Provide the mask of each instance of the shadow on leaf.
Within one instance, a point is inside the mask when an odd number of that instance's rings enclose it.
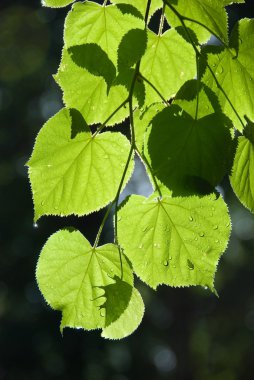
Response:
[[[114,65],[110,59],[109,59],[107,54],[102,50],[100,46],[94,43],[86,44],[82,45],[74,46],[68,49],[68,51],[73,61],[79,66],[86,69],[92,74],[96,76],[102,76],[105,80],[109,89],[116,75],[116,70]]]
[[[113,279],[115,283],[109,285],[103,286],[97,286],[95,287],[101,289],[105,292],[98,298],[106,298],[105,302],[99,306],[100,310],[105,310],[105,327],[109,326],[112,323],[118,319],[123,313],[126,309],[130,301],[132,294],[133,287],[129,284],[122,280],[118,276],[114,276]]]

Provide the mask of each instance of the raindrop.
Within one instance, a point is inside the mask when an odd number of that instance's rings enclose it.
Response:
[[[35,222],[33,225],[34,228],[37,229],[39,227],[37,223]]]
[[[221,65],[218,69],[219,74],[222,74],[223,72],[224,71],[222,66]]]
[[[59,208],[56,206],[54,206],[54,210],[57,210]]]
[[[120,220],[122,219],[120,215],[117,219],[117,221],[122,221]]]
[[[196,236],[194,240],[197,241],[198,241],[198,238]]]
[[[41,205],[42,207],[45,203],[43,200],[41,203]]]
[[[139,247],[139,249],[142,249],[143,245],[144,244],[140,244]]]
[[[105,317],[105,309],[101,309],[100,311],[100,315],[101,317]]]
[[[168,260],[164,260],[163,265],[167,267],[169,264]]]
[[[218,228],[218,225],[216,225],[212,228],[215,230],[219,229]]]
[[[194,270],[194,265],[188,258],[187,263],[189,270]]]
[[[191,221],[193,221],[193,217],[191,216],[189,216],[189,221],[193,222]]]
[[[204,232],[200,232],[199,235],[200,237],[204,237],[205,233],[204,235]]]
[[[172,256],[169,256],[169,260],[172,260]]]
[[[219,243],[219,240],[218,239],[214,242]]]

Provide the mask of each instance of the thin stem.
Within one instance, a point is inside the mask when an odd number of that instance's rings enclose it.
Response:
[[[94,137],[103,130],[106,125],[118,111],[128,103],[128,98],[124,100],[111,114],[100,126],[93,135],[93,137]]]
[[[151,4],[151,0],[148,0],[147,3],[145,17],[145,24],[147,27],[149,14]]]
[[[145,155],[141,153],[137,146],[135,146],[135,149],[138,154],[140,157],[145,163],[148,168],[153,180],[156,191],[158,191],[158,192],[161,198],[162,196],[162,194],[157,182],[156,178],[154,174],[151,166]]]
[[[197,76],[197,98],[195,114],[195,120],[197,120],[199,107],[199,99],[200,83],[200,71],[199,60],[199,56],[196,55],[196,60]]]
[[[169,106],[169,103],[168,102],[154,85],[145,77],[140,73],[139,74],[139,78],[141,79],[149,85],[158,95],[162,100],[163,101],[165,105]]]
[[[201,22],[197,20],[195,20],[185,16],[183,16],[170,4],[169,4],[167,0],[163,0],[166,5],[177,15],[177,17],[183,21],[189,21],[197,24],[201,26],[206,29],[209,33],[215,36],[221,43],[224,47],[228,47],[228,45],[213,31],[206,25]]]
[[[164,3],[163,5],[162,12],[160,20],[158,35],[161,36],[163,31],[165,16],[165,8],[166,4]]]

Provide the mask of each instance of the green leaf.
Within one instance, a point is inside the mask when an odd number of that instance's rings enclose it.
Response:
[[[56,8],[64,7],[74,2],[74,0],[42,0],[42,5],[45,6]]]
[[[235,193],[243,205],[248,208],[252,212],[254,212],[254,143],[250,140],[243,136],[238,138],[238,145],[235,156],[231,175],[230,180],[232,187]]]
[[[178,0],[177,2],[174,0],[166,0],[182,17],[187,18],[192,20],[184,20],[185,25],[193,31],[201,44],[202,43],[206,42],[211,36],[213,34],[218,37],[227,44],[227,14],[222,4],[221,0],[192,0],[191,6],[186,6],[186,0]],[[181,27],[182,29],[182,24],[176,14],[168,7],[166,7],[166,16],[168,21],[171,26],[176,27]]]
[[[225,6],[230,5],[234,3],[245,3],[245,0],[223,0],[223,5]]]
[[[254,68],[253,64],[254,58],[254,20],[242,19],[233,29],[230,39],[230,48],[224,50],[214,47],[205,49],[208,53],[208,62],[219,84],[226,94],[232,104],[232,107],[219,87],[214,77],[208,69],[203,79],[207,86],[211,88],[216,94],[220,102],[223,111],[233,122],[235,127],[242,132],[245,115],[253,121],[254,119],[254,99],[252,95],[254,92]],[[241,119],[242,124],[233,109],[233,106]]]
[[[200,113],[195,114],[197,109],[196,100],[187,105],[184,102],[182,105],[188,112],[177,105],[173,105],[164,109],[155,116],[151,123],[152,126],[148,129],[145,141],[144,152],[151,165],[154,174],[162,184],[172,191],[174,195],[205,194],[210,193],[213,189],[222,179],[228,170],[232,161],[232,139],[230,130],[227,124],[227,119],[212,109],[208,114],[204,114],[205,107],[200,109]],[[201,93],[199,99],[204,98],[203,104],[212,107],[208,99],[205,100],[205,93]]]
[[[115,110],[119,106],[127,99],[128,91],[124,85],[113,85],[108,92],[108,86],[104,78],[106,76],[109,84],[111,78],[108,73],[103,73],[102,69],[98,69],[96,70],[105,76],[96,76],[89,73],[86,69],[75,64],[67,50],[64,49],[60,66],[56,75],[55,74],[55,79],[63,91],[63,99],[66,106],[70,108],[74,108],[80,111],[84,118],[87,124],[103,123]],[[122,107],[110,120],[106,125],[113,125],[122,121],[128,116],[128,109]]]
[[[119,241],[126,255],[130,260],[137,275],[151,287],[155,288],[160,284],[166,284],[177,287],[182,286],[198,285],[207,286],[214,291],[214,274],[220,257],[226,248],[230,233],[230,221],[226,205],[220,196],[217,200],[215,195],[201,197],[172,198],[167,196],[160,198],[154,198],[154,195],[147,199],[145,197],[133,195],[119,210]]]
[[[74,135],[76,118],[72,118],[69,110],[63,109],[49,120],[41,130],[37,138],[32,156],[29,162],[29,175],[32,187],[35,210],[35,221],[41,216],[50,214],[63,216],[73,214],[81,215],[88,214],[105,206],[116,196],[119,184],[130,149],[130,145],[127,139],[120,133],[105,132],[94,136],[86,129]],[[133,170],[133,163],[132,161],[123,184],[126,184]]]
[[[119,45],[123,37],[129,30],[137,28],[142,29],[144,28],[144,23],[141,19],[130,14],[123,14],[117,7],[112,5],[106,6],[102,6],[91,1],[87,1],[83,3],[76,3],[66,18],[65,26],[64,39],[66,47],[68,48],[72,46],[94,43],[100,46],[100,48],[104,51],[116,67],[117,63],[117,53]]]
[[[133,287],[133,277],[131,269],[124,255],[120,259],[118,247],[110,243],[94,249],[81,233],[76,230],[60,230],[49,238],[42,250],[37,266],[36,275],[39,287],[48,304],[54,309],[62,311],[61,331],[66,327],[79,328],[83,328],[87,330],[102,328],[108,325],[108,321],[116,321],[122,314],[129,305],[132,292],[128,290]],[[122,306],[120,310],[116,301],[112,302],[108,305],[107,300],[108,292],[103,291],[108,287],[118,287],[120,282],[120,291],[117,293]],[[123,277],[121,281],[116,279]],[[125,283],[125,287],[121,284]]]
[[[167,100],[175,94],[186,80],[194,78],[196,74],[195,54],[193,49],[175,30],[171,29],[162,35],[157,35],[152,32],[148,32],[148,44],[147,49],[141,63],[141,74],[152,83],[163,96]],[[146,85],[146,104],[150,104],[156,101],[161,101],[161,99],[149,85]]]
[[[135,0],[135,2],[132,0],[113,0],[112,3],[116,4],[123,5],[122,3],[130,5],[134,5],[137,10],[145,17],[147,2],[143,0]],[[149,15],[149,19],[155,12],[155,11],[161,8],[162,8],[162,0],[154,0],[152,1],[151,2]]]
[[[121,339],[133,333],[137,328],[141,322],[144,314],[144,304],[142,298],[137,289],[133,288],[132,296],[129,302],[128,306],[120,317],[113,323],[109,326],[103,329],[101,336],[105,338],[114,339]]]

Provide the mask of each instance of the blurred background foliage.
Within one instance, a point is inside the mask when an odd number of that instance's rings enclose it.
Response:
[[[34,140],[42,124],[61,107],[61,93],[51,76],[56,71],[61,56],[63,25],[66,9],[58,10],[42,8],[39,0],[0,0],[0,195],[1,202],[0,225],[0,380],[62,380],[73,379],[96,380],[134,380],[142,378],[148,380],[237,380],[254,380],[254,217],[239,204],[226,180],[221,188],[230,209],[233,221],[233,231],[228,249],[221,260],[216,277],[216,287],[221,297],[217,298],[203,288],[179,289],[160,287],[156,293],[139,283],[138,285],[146,303],[146,312],[142,325],[132,336],[122,341],[108,341],[101,339],[98,332],[66,330],[63,338],[59,330],[60,314],[47,306],[39,292],[35,280],[35,267],[41,248],[50,234],[62,227],[72,225],[81,230],[92,243],[104,211],[97,213],[85,218],[67,218],[45,217],[40,220],[37,226],[33,226],[33,208],[30,189],[25,164],[32,150]],[[246,4],[228,7],[230,28],[239,17],[254,17],[252,0],[246,0]],[[126,192],[149,193],[150,185],[144,177],[142,165],[137,161],[136,175]],[[104,242],[113,238],[110,222],[104,234]],[[152,20],[155,26],[159,15]]]

